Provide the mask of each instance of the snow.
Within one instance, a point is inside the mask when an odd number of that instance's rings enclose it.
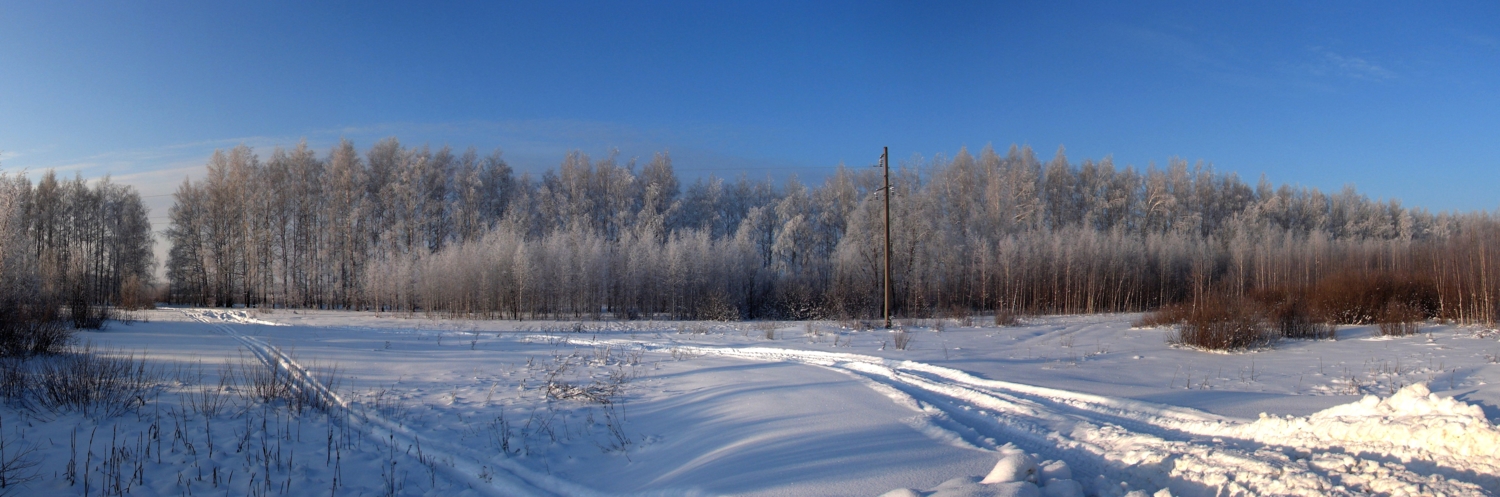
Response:
[[[1434,324],[1413,337],[1377,338],[1365,327],[1343,327],[1337,341],[1285,341],[1271,349],[1230,355],[1168,346],[1165,329],[1132,329],[1133,315],[1034,317],[1018,328],[961,327],[957,321],[908,323],[914,338],[908,350],[896,350],[890,333],[839,322],[742,323],[482,321],[334,311],[161,309],[139,313],[143,321],[82,335],[103,349],[145,357],[170,379],[140,411],[109,419],[8,407],[0,413],[8,449],[31,443],[40,462],[25,494],[80,494],[116,484],[149,494],[310,495],[1056,495],[1495,495],[1500,485],[1500,430],[1496,429],[1500,343],[1488,330]],[[240,384],[222,392],[232,402],[220,413],[198,412],[192,399],[217,385],[222,374],[255,362],[281,365],[297,388],[333,407],[324,412],[246,401]]]

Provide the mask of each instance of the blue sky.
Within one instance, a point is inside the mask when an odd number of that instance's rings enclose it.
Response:
[[[960,148],[1029,144],[1046,160],[1063,144],[1071,160],[1112,156],[1117,165],[1163,165],[1171,157],[1210,162],[1219,170],[1333,191],[1352,183],[1369,196],[1437,210],[1495,210],[1500,203],[1500,9],[1494,2],[1444,2],[1440,5],[1288,2],[1171,3],[717,2],[486,3],[160,2],[85,3],[0,1],[0,168],[110,174],[150,195],[169,193],[184,176],[197,172],[211,150],[245,142],[263,153],[305,139],[322,151],[343,135],[364,149],[381,137],[396,136],[406,143],[501,149],[518,170],[542,171],[576,148],[599,158],[615,148],[627,159],[669,149],[681,174],[800,176],[815,181],[837,164],[870,165],[886,145],[896,158],[950,156]],[[163,217],[169,198],[155,196],[153,218]]]

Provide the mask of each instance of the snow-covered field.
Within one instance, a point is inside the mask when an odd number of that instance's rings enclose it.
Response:
[[[1132,329],[1133,315],[1039,317],[1016,327],[963,327],[956,321],[913,321],[905,351],[891,331],[854,329],[842,322],[557,322],[445,320],[416,316],[348,312],[163,309],[139,313],[141,321],[79,335],[101,349],[143,357],[165,380],[138,409],[116,417],[10,405],[1,414],[0,475],[11,459],[38,463],[13,475],[35,474],[17,493],[37,495],[1152,495],[1166,489],[1173,495],[1500,495],[1500,341],[1492,330],[1431,324],[1411,338],[1377,338],[1372,327],[1341,327],[1337,341],[1285,341],[1259,352],[1223,354],[1170,347],[1165,328]],[[281,365],[308,405],[252,401],[248,373],[265,363]]]

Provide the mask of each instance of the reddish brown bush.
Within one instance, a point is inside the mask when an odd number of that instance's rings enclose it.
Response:
[[[1416,334],[1419,329],[1419,322],[1425,318],[1417,307],[1407,302],[1393,300],[1386,305],[1377,321],[1380,334],[1387,336],[1404,336]]]
[[[1313,311],[1308,290],[1301,288],[1264,289],[1256,293],[1255,299],[1260,305],[1268,325],[1283,338],[1302,339],[1336,339],[1336,327],[1328,323],[1320,314]]]
[[[1171,304],[1161,307],[1154,311],[1146,313],[1137,321],[1132,324],[1136,327],[1152,327],[1176,325],[1184,322],[1192,312],[1193,306],[1188,304]]]
[[[1393,303],[1408,307],[1404,312],[1414,313],[1424,319],[1435,315],[1438,307],[1437,288],[1430,278],[1407,274],[1342,272],[1322,279],[1315,285],[1308,299],[1313,311],[1328,321],[1338,324],[1368,324],[1380,321],[1388,308]]]
[[[116,307],[123,310],[131,310],[154,309],[158,290],[132,274],[122,282]]]
[[[1266,328],[1255,303],[1250,300],[1212,296],[1194,305],[1180,325],[1177,336],[1172,339],[1173,343],[1211,350],[1241,350],[1267,346],[1278,336]]]

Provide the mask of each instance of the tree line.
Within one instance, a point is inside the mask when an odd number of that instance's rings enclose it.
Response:
[[[540,176],[516,175],[500,154],[406,146],[391,137],[361,153],[346,139],[321,155],[302,144],[261,157],[245,146],[215,152],[202,180],[182,182],[170,213],[168,276],[172,300],[207,305],[254,305],[437,312],[456,315],[522,318],[751,318],[872,317],[879,312],[882,254],[881,179],[876,169],[839,166],[819,185],[766,179],[705,177],[683,185],[665,152],[642,163],[573,152]],[[1491,258],[1500,239],[1500,225],[1490,213],[1438,213],[1367,198],[1350,187],[1333,194],[1260,180],[1252,186],[1233,174],[1175,159],[1162,168],[1116,167],[1111,160],[1071,162],[1061,148],[1045,163],[1028,147],[1011,147],[1003,155],[992,149],[908,161],[892,174],[895,310],[906,317],[979,312],[1050,313],[1139,311],[1220,294],[1249,295],[1269,289],[1310,287],[1337,274],[1378,272],[1421,275],[1439,294],[1441,315],[1469,322],[1494,322],[1500,277]]]
[[[23,174],[0,173],[0,356],[49,351],[66,344],[65,333],[57,327],[62,320],[71,319],[74,326],[100,328],[110,307],[135,307],[151,304],[155,260],[147,207],[133,188],[111,182],[108,177],[91,183],[76,175],[72,180],[61,180],[50,170],[35,185]]]

